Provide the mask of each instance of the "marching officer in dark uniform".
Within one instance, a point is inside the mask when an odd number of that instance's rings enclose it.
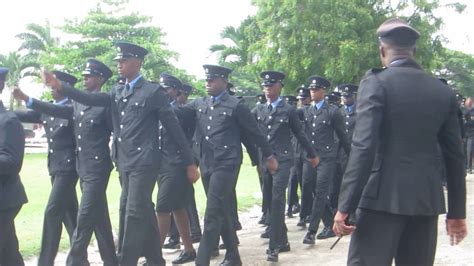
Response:
[[[283,86],[284,73],[276,71],[264,71],[260,75],[263,80],[262,84],[267,101],[267,104],[258,105],[255,111],[255,117],[260,130],[267,138],[267,140],[272,146],[280,166],[275,174],[267,171],[263,172],[264,187],[263,197],[267,198],[267,202],[270,202],[269,214],[270,216],[270,239],[269,248],[267,251],[267,261],[277,262],[279,252],[286,252],[290,251],[290,246],[287,235],[287,229],[284,221],[285,217],[285,207],[286,203],[285,196],[290,170],[294,162],[294,156],[293,147],[291,141],[291,133],[295,136],[305,150],[312,167],[317,167],[318,161],[315,152],[301,127],[299,116],[295,107],[285,102],[280,96],[281,90]]]
[[[199,243],[201,239],[202,235],[201,227],[194,194],[194,189],[193,194],[191,198],[190,197],[190,202],[186,209],[189,221],[191,233],[191,239],[192,243]],[[172,249],[180,249],[180,235],[174,221],[174,216],[171,220],[170,230],[168,234],[169,238],[167,243],[163,245],[163,248]],[[189,96],[193,90],[193,88],[191,85],[184,83],[182,89],[179,93],[176,100],[176,104],[179,106],[185,105]],[[192,126],[188,126],[184,128],[186,136],[190,142],[190,146],[192,143],[192,137],[194,133],[195,121],[189,121],[194,123]]]
[[[159,120],[167,130],[171,132],[172,139],[178,146],[182,154],[188,177],[194,182],[199,176],[191,155],[191,151],[174,112],[168,102],[168,98],[158,85],[145,80],[140,73],[141,68],[145,55],[149,52],[144,48],[125,41],[119,41],[114,44],[119,49],[115,59],[118,63],[118,73],[126,79],[125,84],[118,84],[108,93],[88,93],[76,90],[60,82],[50,73],[44,72],[45,83],[55,89],[77,101],[86,105],[107,107],[111,108],[113,127],[112,159],[116,162],[120,174],[122,189],[120,208],[119,248],[119,265],[136,265],[140,256],[145,255],[148,265],[165,265],[162,255],[157,224],[151,196],[155,184],[159,158],[158,140],[156,136]]]
[[[267,218],[268,205],[265,199],[262,196],[262,204],[261,202],[262,210],[262,215],[257,223],[268,226],[269,222]],[[259,182],[262,194],[263,196],[263,176],[261,172],[262,172],[259,166],[260,164],[259,159],[260,155],[258,155],[256,159],[257,173],[258,174]],[[266,102],[266,98],[264,94],[259,94],[255,96],[256,98],[256,106],[258,106],[260,104],[265,104]],[[252,113],[255,112],[256,107],[252,109]],[[260,149],[257,149],[258,153],[260,153]],[[264,238],[268,238],[270,236],[268,236]]]
[[[380,59],[385,68],[369,70],[363,78],[359,86],[356,124],[354,132],[352,148],[342,183],[338,206],[339,210],[334,219],[334,230],[340,236],[352,233],[347,265],[391,265],[394,259],[396,265],[433,265],[437,243],[438,215],[445,212],[444,192],[441,179],[436,177],[438,170],[436,166],[438,143],[441,147],[447,171],[448,210],[446,221],[446,228],[452,245],[457,244],[467,236],[466,218],[466,188],[461,138],[457,114],[458,106],[454,92],[420,67],[414,59],[416,48],[416,41],[420,34],[405,22],[397,18],[391,18],[383,23],[378,29]],[[347,225],[344,220],[357,210],[356,226]]]
[[[230,206],[232,211],[232,220],[233,226],[236,231],[242,230],[242,226],[239,220],[238,211],[238,206],[237,197],[235,189],[234,189],[232,197],[232,201]],[[229,82],[227,84],[227,93],[231,96],[235,96],[236,94],[235,88],[233,84]],[[243,144],[247,147],[250,144],[244,136],[242,139]],[[219,249],[225,249],[225,245],[221,244],[220,246],[219,244]],[[249,151],[249,149],[246,150]],[[239,242],[238,239],[237,242]]]
[[[337,91],[333,91],[325,96],[325,101],[326,101],[330,104],[334,105],[339,108],[342,107],[341,102],[341,93],[340,93]]]
[[[345,131],[349,143],[352,143],[352,137],[355,126],[356,111],[356,95],[358,86],[351,84],[341,84],[336,87],[337,91],[341,93],[343,104],[340,110],[343,114]],[[337,157],[335,173],[330,185],[329,204],[332,214],[337,209],[337,205],[340,186],[347,163],[348,157],[342,145],[339,145],[337,152]],[[317,239],[324,239],[336,236],[335,235],[331,228],[326,228],[321,233],[317,235]]]
[[[261,149],[270,171],[275,172],[278,167],[278,163],[273,154],[270,146],[257,127],[256,121],[252,116],[249,109],[242,100],[229,95],[226,89],[229,75],[232,70],[224,67],[212,65],[204,65],[206,76],[206,88],[209,96],[198,98],[186,106],[182,110],[196,117],[196,127],[194,140],[200,159],[200,166],[203,184],[206,192],[207,198],[203,235],[199,247],[196,261],[196,265],[209,265],[211,256],[217,245],[220,232],[227,250],[224,261],[220,265],[242,265],[238,251],[235,231],[232,225],[232,213],[228,207],[231,203],[232,192],[235,188],[242,159],[241,136],[244,135],[252,139]]]
[[[330,183],[332,182],[336,165],[337,148],[335,144],[335,134],[339,138],[339,142],[347,154],[350,152],[350,145],[345,134],[344,121],[341,113],[337,107],[328,103],[324,100],[325,92],[330,86],[329,81],[322,77],[318,76],[313,76],[308,79],[311,97],[313,104],[304,107],[303,111],[306,133],[318,155],[320,158],[320,163],[316,169],[306,160],[303,167],[303,193],[306,197],[311,198],[314,192],[314,198],[312,201],[312,207],[308,231],[303,241],[304,244],[314,244],[317,230],[322,219],[326,228],[332,229],[332,213],[329,209],[329,204],[328,200]],[[303,210],[300,215],[300,220],[305,226],[304,217],[309,214],[307,205],[303,203]]]
[[[16,115],[6,110],[0,99],[0,195],[0,265],[16,265],[21,266],[25,264],[19,250],[19,246],[15,228],[14,220],[21,208],[27,201],[26,194],[19,175],[22,165],[23,160],[25,139],[24,130]],[[4,88],[8,69],[0,66],[0,97]]]
[[[71,246],[73,241],[73,234],[76,227],[78,204],[76,193],[76,186],[78,179],[78,175],[76,171],[76,144],[74,136],[74,123],[71,117],[64,119],[45,114],[38,110],[31,110],[27,111],[14,111],[22,122],[31,123],[39,123],[43,124],[48,142],[48,169],[51,177],[52,189],[48,201],[44,217],[41,250],[38,260],[38,265],[54,265],[54,261],[58,250],[62,229],[63,222],[69,235]],[[77,82],[77,78],[64,72],[57,71],[53,71],[57,78],[73,86]],[[67,98],[58,93],[53,91],[54,104],[61,106],[71,106],[71,101]],[[25,98],[27,107],[32,109],[33,103],[33,99]],[[17,93],[22,91],[16,90]]]
[[[184,105],[188,102],[188,98],[189,96],[193,91],[194,90],[192,86],[188,84],[184,83],[183,82],[183,87],[181,92],[178,96],[177,99],[177,104],[180,105]]]
[[[298,185],[301,189],[302,181],[302,170],[304,158],[302,156],[302,151],[301,146],[295,137],[292,134],[292,142],[294,153],[294,164],[290,171],[290,174],[288,186],[288,195],[287,204],[288,202],[287,217],[292,218],[294,214],[299,213],[301,209],[301,205],[299,204],[298,191]],[[297,97],[296,97],[300,104],[299,109],[306,105],[310,103],[310,94],[309,89],[305,88],[303,84],[303,86],[298,87],[298,93]],[[299,116],[301,125],[304,131],[304,121],[302,120],[303,116]]]
[[[189,205],[194,194],[193,184],[189,181],[186,175],[186,168],[181,151],[170,136],[171,133],[166,130],[160,123],[158,134],[158,138],[160,154],[158,181],[158,189],[156,205],[157,219],[162,246],[170,229],[171,215],[172,214],[178,230],[183,241],[184,249],[178,257],[172,264],[183,264],[195,260],[196,253],[192,245],[188,215],[186,209]],[[166,92],[169,99],[169,103],[173,109],[177,107],[177,98],[182,89],[182,83],[178,78],[166,73],[160,73],[160,85]],[[186,121],[185,117],[177,115],[184,132],[193,132],[193,128],[187,129],[185,128],[194,126],[193,122]],[[190,149],[191,136],[188,136],[187,143]]]
[[[106,193],[110,175],[113,166],[110,156],[109,141],[113,130],[111,116],[110,107],[87,106],[75,101],[72,105],[56,105],[39,101],[35,99],[31,99],[18,89],[16,94],[20,99],[31,102],[30,108],[34,110],[59,119],[74,120],[74,131],[76,142],[76,168],[79,175],[82,194],[77,219],[77,226],[72,237],[72,245],[66,263],[68,265],[88,265],[87,254],[87,249],[93,233],[95,233],[99,249],[104,265],[118,265],[108,207]],[[83,73],[85,89],[88,93],[99,93],[103,84],[112,76],[112,71],[103,63],[94,59],[88,59]]]
[[[292,106],[296,107],[298,102],[298,98],[297,100],[296,96],[288,95],[284,96],[281,97],[285,100],[285,102]]]

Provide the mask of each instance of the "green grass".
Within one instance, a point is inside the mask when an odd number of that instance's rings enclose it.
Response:
[[[50,179],[46,165],[46,154],[26,154],[21,173],[21,178],[26,190],[28,197],[28,203],[24,205],[19,214],[15,220],[17,233],[21,252],[24,257],[28,258],[39,254],[42,230],[44,210],[46,206],[51,187]],[[254,197],[260,189],[257,174],[255,168],[251,166],[247,156],[242,166],[237,186],[238,204],[241,211],[260,203],[260,199]],[[121,190],[117,172],[113,170],[109,183],[107,191],[108,202],[111,220],[115,233],[118,232],[119,198]],[[195,185],[195,195],[201,219],[205,208],[205,196],[202,182],[198,181]],[[60,245],[60,250],[67,250],[69,247],[69,241],[65,228],[63,232]],[[79,184],[77,187],[78,197],[80,197]],[[157,189],[155,189],[153,198],[156,199],[156,193]]]

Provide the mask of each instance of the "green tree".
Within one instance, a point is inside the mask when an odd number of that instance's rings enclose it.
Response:
[[[39,64],[35,60],[31,60],[31,57],[19,55],[21,54],[15,51],[10,53],[7,55],[0,55],[0,65],[9,68],[9,76],[6,82],[7,87],[11,89],[19,85],[20,80],[26,77],[33,76],[37,77],[38,73],[34,70],[39,68]],[[10,97],[9,103],[10,105],[10,109],[14,109],[15,103],[14,97]],[[17,107],[19,104],[17,101]]]
[[[439,62],[438,61],[439,68],[434,71],[440,77],[442,77],[448,80],[448,84],[454,88],[459,90],[465,95],[470,96],[474,96],[474,56],[457,51],[450,50],[446,50],[444,54],[438,58]]]
[[[52,49],[59,45],[59,39],[52,36],[51,31],[51,24],[47,21],[45,25],[35,24],[37,23],[31,23],[26,25],[26,31],[16,35],[16,37],[22,41],[22,42],[18,50],[21,51],[26,51],[30,56],[34,56],[38,57],[42,55],[49,55]]]
[[[234,84],[239,95],[254,94],[258,91],[260,91],[258,80],[258,74],[252,66],[256,62],[256,58],[250,47],[253,43],[257,41],[260,35],[259,29],[256,23],[255,17],[249,16],[236,28],[232,26],[228,26],[223,29],[221,33],[221,38],[228,41],[230,45],[220,44],[213,45],[208,49],[213,53],[217,53],[219,64],[229,67],[233,69],[231,80]]]
[[[235,61],[230,63],[238,63],[237,68],[247,75],[255,75],[261,71],[268,69],[280,70],[287,74],[285,93],[291,93],[311,75],[317,74],[325,76],[332,81],[333,86],[345,82],[358,83],[366,71],[373,67],[380,67],[380,62],[378,56],[378,44],[375,32],[379,25],[387,18],[397,16],[407,19],[409,23],[419,30],[422,35],[418,43],[417,56],[418,61],[429,71],[439,68],[437,57],[443,52],[442,39],[438,32],[443,20],[433,14],[441,6],[438,0],[431,1],[407,0],[394,1],[370,0],[278,0],[271,1],[261,0],[253,0],[253,4],[257,7],[257,12],[253,19],[253,24],[258,31],[257,38],[251,40],[244,54],[241,50],[241,42],[237,42],[234,47],[214,46],[213,49],[221,52],[221,59],[225,59],[230,55],[238,54],[238,59],[247,58],[246,62]],[[461,12],[464,6],[455,3],[448,5]],[[253,35],[244,33],[241,39],[245,40]],[[239,35],[231,34],[226,38],[231,39]],[[240,33],[236,30],[229,33]],[[243,56],[246,52],[250,56]],[[239,64],[248,64],[243,67]]]
[[[64,26],[60,27],[64,32],[72,36],[73,40],[53,50],[53,55],[43,60],[42,63],[50,67],[57,65],[62,65],[65,70],[78,77],[82,71],[87,58],[97,58],[111,67],[114,71],[116,62],[112,61],[116,54],[116,50],[112,47],[114,42],[120,40],[127,40],[147,48],[149,52],[144,62],[142,73],[149,79],[154,80],[158,80],[159,74],[165,71],[176,75],[187,82],[194,83],[194,78],[188,75],[182,70],[176,69],[170,62],[171,59],[177,59],[178,54],[168,49],[163,41],[164,34],[160,28],[151,25],[151,17],[140,15],[138,13],[123,9],[123,4],[128,1],[115,1],[109,0],[101,2],[93,9],[89,11],[85,18],[79,20],[75,19],[66,21]],[[108,83],[112,84],[116,83],[116,78],[112,78]]]

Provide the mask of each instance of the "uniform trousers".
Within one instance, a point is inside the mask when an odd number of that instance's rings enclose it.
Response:
[[[312,202],[312,206],[310,218],[309,231],[317,232],[321,219],[323,220],[325,226],[332,226],[332,221],[333,219],[331,210],[329,208],[329,191],[330,183],[334,175],[335,163],[335,158],[321,158],[319,164],[316,168],[312,167],[309,161],[305,160],[303,171],[303,188],[308,187],[312,188],[312,193],[314,197]]]
[[[338,156],[335,167],[334,174],[334,175],[330,184],[329,201],[329,205],[332,210],[336,210],[338,205],[338,200],[339,196],[340,188],[345,170],[347,164],[348,158],[345,154],[341,154],[343,155]]]
[[[286,203],[285,194],[288,183],[288,177],[293,161],[289,160],[281,161],[280,160],[278,169],[276,173],[272,175],[266,170],[264,173],[264,187],[267,192],[264,196],[270,204],[269,214],[270,218],[270,238],[269,249],[276,249],[288,242],[287,233],[287,228],[285,224],[285,207]]]
[[[349,248],[348,265],[391,265],[394,258],[396,265],[433,265],[435,255],[437,240],[437,232],[438,216],[411,216],[391,214],[386,212],[377,211],[365,209],[359,209],[356,213],[357,221],[357,228],[352,234]]]
[[[115,253],[115,247],[107,202],[106,191],[110,175],[110,171],[102,173],[90,174],[80,178],[80,183],[82,192],[82,196],[79,208],[77,220],[77,226],[74,232],[71,249],[67,258],[67,265],[76,266],[89,265],[87,259],[87,251],[93,232],[95,235],[98,243],[99,251],[103,262],[105,266],[119,265]]]
[[[217,245],[220,234],[226,247],[226,253],[225,257],[227,260],[240,261],[240,257],[237,246],[237,238],[235,229],[233,228],[232,215],[232,211],[230,207],[232,200],[232,193],[235,189],[239,171],[241,165],[221,165],[207,166],[202,160],[200,167],[203,185],[207,196],[207,201],[204,219],[204,228],[196,259],[196,265],[209,265],[211,254]]]
[[[162,256],[162,252],[160,242],[159,232],[152,200],[152,194],[156,180],[156,169],[149,169],[145,168],[128,171],[120,171],[120,175],[122,190],[120,201],[119,249],[119,264],[125,266],[136,266],[140,256],[144,255],[147,261],[147,265],[166,265]]]
[[[73,234],[76,227],[76,223],[78,208],[78,204],[76,192],[76,186],[78,178],[76,172],[71,172],[67,173],[60,173],[56,174],[51,177],[52,189],[50,193],[44,216],[41,249],[38,261],[38,266],[50,266],[54,265],[54,261],[57,253],[61,237],[63,225],[65,226],[71,242],[72,243]]]
[[[25,265],[23,259],[19,251],[19,246],[17,237],[16,233],[14,220],[21,208],[21,206],[8,209],[0,210],[0,266],[8,266],[12,265],[19,266]]]
[[[290,172],[290,176],[288,184],[288,203],[287,203],[289,207],[293,206],[299,203],[298,190],[298,186],[300,186],[301,188],[302,182],[302,176],[303,160],[302,158],[298,156],[295,160],[294,166],[291,168]]]
[[[469,136],[471,137],[467,137],[466,146],[466,168],[470,170],[472,170],[472,157],[474,141],[474,136]]]

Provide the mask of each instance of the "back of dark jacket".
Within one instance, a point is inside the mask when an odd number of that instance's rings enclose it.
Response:
[[[446,162],[449,212],[448,217],[465,217],[465,185],[460,132],[457,115],[458,107],[454,92],[436,79],[422,70],[413,59],[397,60],[385,70],[373,70],[368,72],[361,82],[358,101],[356,124],[351,152],[341,188],[339,207],[342,212],[353,212],[357,206],[374,210],[403,215],[436,215],[445,211],[443,188],[437,166],[437,145],[439,141]]]
[[[6,111],[1,100],[0,103],[0,211],[12,208],[16,208],[27,202],[27,199],[25,191],[19,175],[22,165],[24,153],[24,149],[25,137],[23,128],[17,117],[11,112]]]

